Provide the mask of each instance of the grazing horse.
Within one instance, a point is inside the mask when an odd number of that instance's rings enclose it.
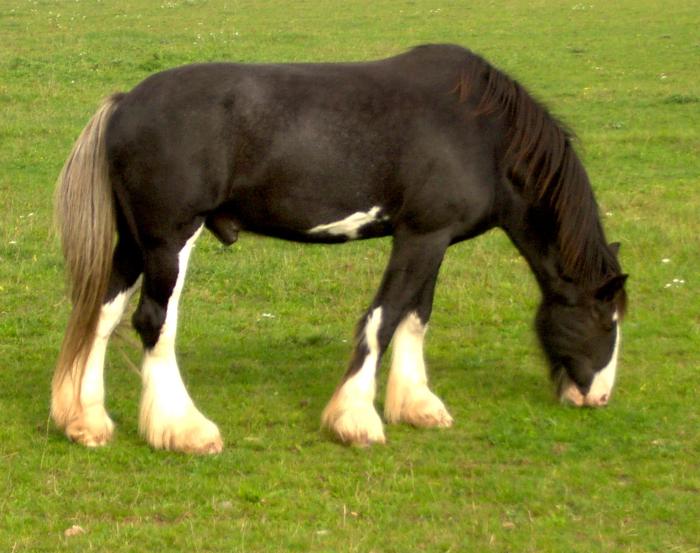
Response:
[[[343,442],[363,445],[385,441],[383,423],[374,406],[376,369],[393,336],[394,350],[384,411],[385,421],[427,427],[449,427],[453,420],[440,399],[429,390],[422,350],[438,272],[447,247],[500,226],[530,265],[543,295],[535,326],[560,398],[577,405],[600,406],[608,402],[614,382],[625,301],[624,282],[615,247],[607,244],[588,177],[573,148],[571,136],[521,85],[470,51],[453,45],[426,45],[389,59],[362,63],[244,65],[228,63],[191,64],[150,76],[131,91],[110,96],[81,133],[61,173],[57,187],[57,213],[71,287],[72,309],[52,384],[52,419],[71,439],[92,447],[108,442],[114,427],[104,407],[103,363],[107,342],[138,286],[141,294],[132,322],[144,346],[139,431],[152,447],[189,452],[219,452],[223,445],[218,428],[196,408],[181,379],[174,351],[179,302],[191,249],[204,227],[228,246],[244,231],[304,242],[333,243],[391,235],[394,240],[390,258],[376,296],[357,326],[355,346],[348,369],[322,415],[322,425]]]

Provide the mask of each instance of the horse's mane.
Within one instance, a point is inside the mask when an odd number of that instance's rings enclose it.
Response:
[[[605,241],[597,206],[588,177],[572,145],[573,133],[557,120],[516,81],[495,68],[478,56],[470,53],[455,91],[462,102],[469,102],[476,106],[474,115],[491,115],[503,118],[506,131],[502,143],[504,168],[509,179],[520,189],[527,202],[550,210],[555,220],[563,270],[571,279],[590,285],[600,284],[601,280],[620,272],[619,264]]]

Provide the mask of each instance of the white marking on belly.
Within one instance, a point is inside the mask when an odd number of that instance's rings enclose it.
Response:
[[[325,224],[318,225],[307,231],[311,234],[316,234],[325,233],[337,236],[346,236],[350,239],[356,239],[361,228],[373,222],[385,220],[387,217],[378,217],[383,208],[374,205],[368,212],[356,212],[341,220]]]

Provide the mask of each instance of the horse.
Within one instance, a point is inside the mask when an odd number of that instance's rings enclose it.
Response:
[[[384,424],[374,405],[378,364],[393,337],[393,353],[384,406],[384,421],[424,427],[449,427],[454,422],[443,402],[430,389],[422,350],[438,273],[448,247],[494,228],[502,228],[528,264],[542,292],[535,325],[557,396],[572,405],[598,407],[608,404],[615,380],[626,296],[617,245],[607,243],[589,178],[573,147],[574,135],[519,83],[475,53],[455,45],[423,45],[388,59],[351,63],[259,64],[211,63],[185,65],[151,75],[127,93],[109,95],[80,134],[57,181],[56,210],[73,305],[52,381],[52,421],[72,440],[94,448],[110,441],[114,426],[104,406],[103,364],[107,343],[137,288],[141,293],[132,321],[144,348],[138,431],[152,448],[198,453],[219,453],[224,446],[219,429],[194,404],[180,376],[175,350],[179,300],[192,247],[204,228],[227,246],[236,241],[241,231],[307,243],[332,243],[392,236],[391,256],[373,301],[359,321],[349,366],[321,416],[322,427],[343,444],[366,445],[385,442]]]

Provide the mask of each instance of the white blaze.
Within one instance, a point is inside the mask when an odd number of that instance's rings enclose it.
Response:
[[[615,382],[618,356],[621,339],[621,332],[620,325],[617,323],[614,349],[608,364],[599,371],[595,373],[591,386],[587,395],[583,396],[576,385],[568,376],[564,375],[565,383],[561,395],[561,400],[566,401],[576,406],[587,406],[596,407],[606,405],[610,398]],[[618,316],[616,312],[613,316],[613,322],[618,322]]]
[[[611,357],[607,365],[595,374],[591,387],[587,396],[593,404],[599,404],[601,398],[605,397],[607,402],[612,391],[615,382],[617,367],[617,362],[621,338],[621,332],[620,325],[616,324],[616,336],[614,349]],[[618,317],[616,312],[613,317],[613,321],[618,322]]]

